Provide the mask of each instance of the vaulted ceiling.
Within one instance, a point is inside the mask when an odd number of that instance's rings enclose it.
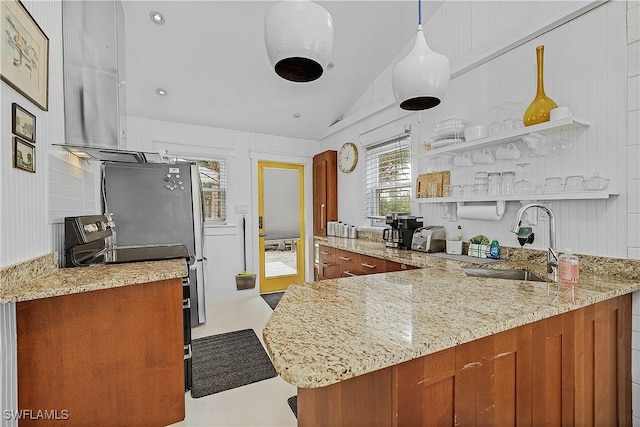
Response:
[[[127,114],[154,119],[317,140],[327,131],[330,125],[342,117],[414,36],[417,23],[417,1],[362,1],[318,1],[333,17],[335,30],[332,62],[334,66],[319,79],[309,83],[293,83],[278,77],[269,64],[264,41],[264,16],[274,1],[123,1],[125,19],[127,102]],[[423,6],[423,21],[427,20],[444,1],[424,1]],[[149,11],[160,11],[167,19],[163,25],[154,24],[149,17]],[[166,89],[167,95],[163,97],[156,95],[156,88]]]

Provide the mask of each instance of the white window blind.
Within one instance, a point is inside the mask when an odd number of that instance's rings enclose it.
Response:
[[[411,143],[409,134],[388,141],[367,147],[365,155],[365,166],[366,216],[371,219],[371,225],[384,225],[384,219],[380,218],[391,212],[411,212]]]

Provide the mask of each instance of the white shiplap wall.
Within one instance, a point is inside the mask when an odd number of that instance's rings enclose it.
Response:
[[[628,223],[628,257],[632,259],[640,259],[640,29],[640,0],[630,0],[627,4],[627,33],[628,65],[627,70],[628,84],[627,88],[628,98],[627,118],[628,126],[627,154],[628,162]]]
[[[632,259],[640,259],[640,89],[639,85],[640,69],[640,0],[630,0],[627,4],[627,28],[628,62],[627,72],[628,82],[628,141],[627,145],[628,155],[628,193],[629,197],[628,214],[628,257]],[[633,425],[640,425],[640,291],[633,294],[632,313],[632,388]]]
[[[499,160],[491,165],[477,165],[467,168],[452,169],[452,183],[457,184],[472,183],[474,174],[479,170],[494,171],[515,170],[518,162],[529,162],[527,174],[530,181],[542,186],[546,177],[576,175],[591,176],[595,170],[611,179],[610,186],[620,192],[620,196],[604,201],[558,201],[550,203],[557,216],[557,245],[559,249],[571,248],[580,253],[627,258],[627,152],[626,148],[627,134],[626,114],[627,94],[627,53],[625,33],[625,4],[620,2],[610,2],[487,63],[454,79],[440,110],[423,114],[422,127],[423,135],[430,135],[430,124],[447,117],[460,116],[477,123],[489,123],[488,106],[511,100],[522,102],[521,114],[535,94],[536,71],[535,46],[545,44],[545,92],[560,105],[569,106],[576,117],[590,124],[588,128],[567,132],[566,136],[575,143],[574,149],[567,155],[556,157],[529,157],[529,150],[521,143],[517,143],[523,154],[518,161]],[[506,246],[518,246],[515,236],[507,229],[520,204],[513,202],[507,204],[507,210],[502,220],[494,222],[471,220],[460,220],[466,238],[482,233]],[[442,205],[422,205],[419,210],[430,222],[444,224]],[[542,220],[534,229],[536,240],[531,248],[543,249],[548,246],[548,223]],[[426,172],[425,162],[418,162],[419,170]]]
[[[272,160],[310,165],[312,156],[317,150],[317,141],[284,137],[155,120],[132,116],[127,118],[128,134],[128,149],[134,150],[157,151],[166,150],[171,154],[179,154],[193,157],[226,159],[228,175],[227,204],[227,226],[210,226],[205,231],[205,294],[207,302],[231,299],[259,293],[259,282],[253,290],[236,291],[235,275],[243,270],[242,261],[242,240],[241,225],[242,215],[235,213],[235,206],[247,207],[247,270],[258,272],[257,246],[257,233],[251,232],[257,228],[257,180],[256,171],[257,159]],[[305,167],[305,175],[307,206],[310,206],[312,167]],[[311,220],[307,224],[307,236],[312,235]],[[306,277],[311,277],[313,264],[311,262]],[[307,250],[307,260],[311,254]],[[306,215],[311,218],[311,211]]]

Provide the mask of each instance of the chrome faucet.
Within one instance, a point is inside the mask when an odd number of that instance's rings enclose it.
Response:
[[[556,233],[555,216],[552,210],[548,207],[539,203],[528,203],[519,209],[513,222],[511,229],[512,232],[518,234],[520,228],[522,217],[525,211],[533,207],[539,208],[543,210],[548,214],[549,220],[549,244],[547,260],[547,272],[549,276],[554,282],[558,282],[558,253],[556,249]]]

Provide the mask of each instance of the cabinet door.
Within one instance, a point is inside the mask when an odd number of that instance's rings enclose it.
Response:
[[[313,227],[314,235],[321,236],[326,236],[326,225],[327,221],[337,221],[337,151],[330,150],[314,156],[313,162]]]
[[[384,259],[358,254],[358,260],[357,258],[358,266],[358,272],[361,274],[370,274],[381,273],[386,271],[386,262]]]
[[[314,235],[321,236],[326,236],[326,212],[327,190],[326,182],[327,176],[327,164],[326,160],[320,157],[321,158],[314,158],[313,167],[313,229]]]

